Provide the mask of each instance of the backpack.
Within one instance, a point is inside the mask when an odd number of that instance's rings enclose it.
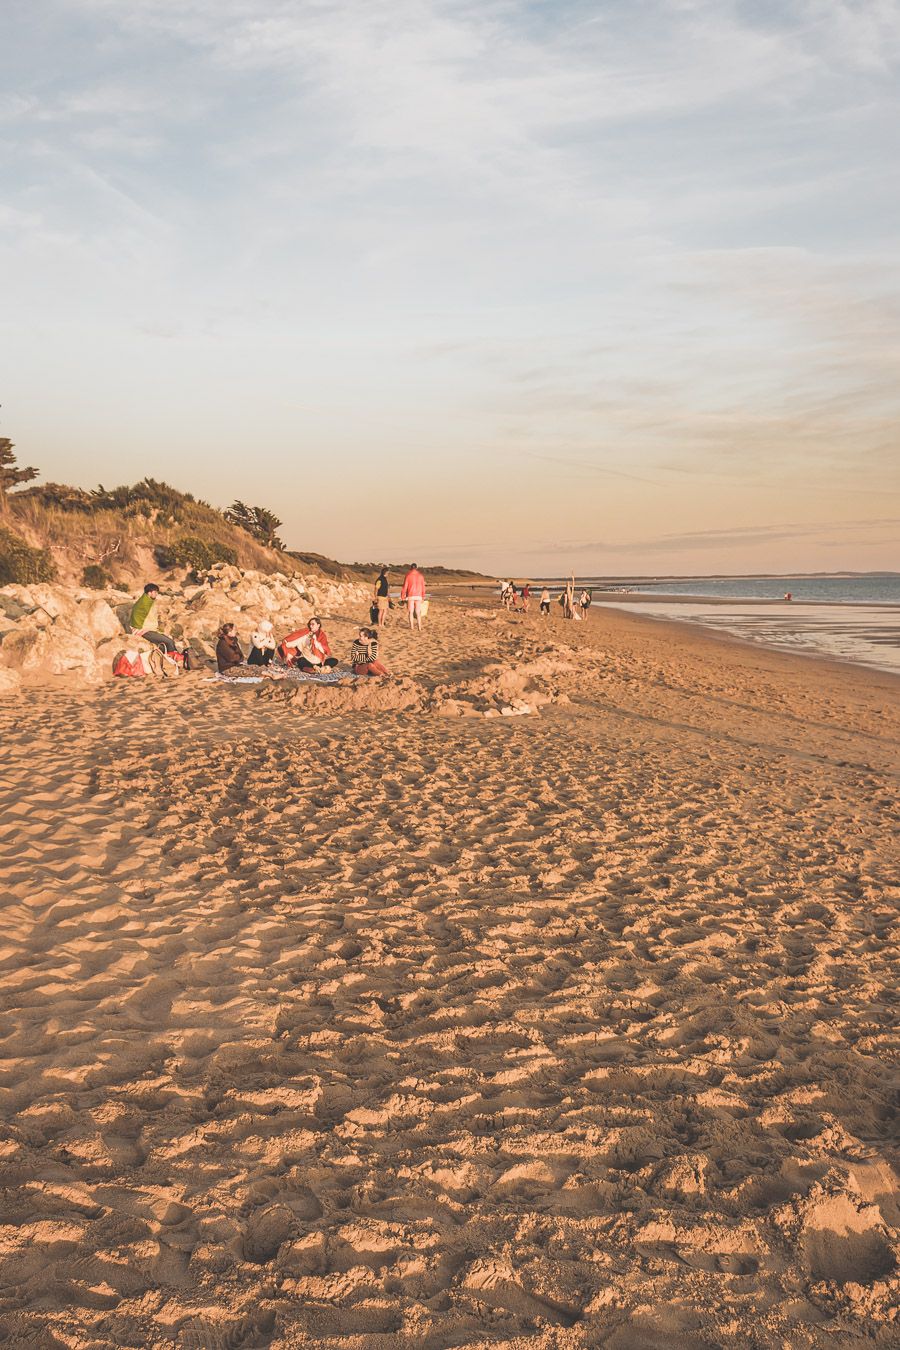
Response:
[[[146,672],[139,651],[121,651],[113,661],[113,676],[144,677]]]

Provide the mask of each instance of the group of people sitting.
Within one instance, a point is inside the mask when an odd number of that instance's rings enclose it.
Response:
[[[243,665],[262,667],[276,660],[282,667],[307,672],[319,672],[337,667],[340,663],[332,653],[328,638],[318,617],[314,615],[305,626],[290,633],[276,644],[272,622],[262,619],[250,637],[250,649],[245,658],[234,623],[224,623],[219,630],[216,652],[218,673],[227,675]],[[350,649],[350,664],[352,673],[372,677],[385,677],[390,673],[378,659],[378,640],[376,631],[367,627],[360,627]]]
[[[261,619],[250,636],[249,650],[245,656],[234,622],[223,623],[217,635],[216,660],[219,674],[234,673],[240,666],[267,667],[274,661],[283,668],[312,672],[334,669],[340,663],[333,653],[319,616],[312,616],[306,625],[287,634],[280,642],[276,641],[272,621]],[[129,634],[145,639],[169,656],[180,659],[188,670],[201,663],[186,643],[179,648],[174,639],[157,628],[157,603],[160,592],[159,584],[150,582],[131,610],[128,628]],[[385,677],[390,673],[378,658],[378,634],[373,628],[360,627],[350,649],[350,665],[352,673],[372,677]]]

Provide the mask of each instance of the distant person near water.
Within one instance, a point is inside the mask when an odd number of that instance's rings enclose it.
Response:
[[[332,656],[328,639],[317,616],[313,616],[305,627],[295,631],[286,636],[279,645],[278,654],[287,665],[300,670],[311,671],[324,668],[333,668],[338,665],[337,659]]]
[[[408,620],[410,629],[416,628],[422,631],[422,611],[426,593],[426,584],[424,575],[418,568],[417,564],[413,563],[404,579],[401,591],[401,601],[406,601],[408,606]]]
[[[586,588],[581,591],[579,600],[582,619],[586,619],[588,611],[592,602],[592,592]]]
[[[382,568],[374,584],[373,595],[377,617],[377,625],[382,628],[385,624],[390,603],[389,594],[389,582],[386,568]]]
[[[131,611],[128,628],[131,633],[148,641],[170,653],[177,649],[173,637],[156,630],[153,625],[158,619],[157,603],[160,591],[158,583],[147,583],[144,587],[143,593],[135,603]]]
[[[222,625],[219,631],[216,652],[217,667],[220,674],[227,674],[236,668],[244,664],[244,655],[237,637],[234,623],[229,622]]]
[[[550,607],[551,599],[549,589],[545,587],[541,590],[540,603],[540,614],[544,617],[550,616]]]

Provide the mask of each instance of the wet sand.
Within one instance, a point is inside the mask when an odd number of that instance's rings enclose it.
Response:
[[[0,1335],[13,1346],[357,1347],[361,1350],[454,1347],[837,1347],[897,1345],[898,1257],[896,1094],[897,901],[900,896],[900,681],[889,675],[790,656],[609,610],[582,624],[505,617],[482,596],[473,605],[437,598],[421,638],[391,623],[383,655],[419,700],[372,690],[340,705],[190,678],[164,684],[121,681],[93,692],[60,687],[3,699],[2,854],[4,893],[0,1279]],[[461,716],[460,688],[476,713],[538,686],[555,699],[534,716]],[[352,620],[328,619],[332,641],[345,651]]]

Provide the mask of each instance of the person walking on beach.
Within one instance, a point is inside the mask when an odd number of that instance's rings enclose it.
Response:
[[[585,588],[583,588],[580,594],[580,607],[582,619],[586,619],[588,610],[592,602],[592,592]]]
[[[541,590],[540,603],[540,613],[542,617],[548,617],[550,614],[550,605],[551,601],[549,589],[545,587]]]
[[[374,585],[373,596],[377,613],[377,625],[382,628],[385,624],[390,602],[389,597],[389,582],[386,568],[382,567]]]
[[[176,644],[172,637],[156,629],[154,625],[158,620],[157,602],[161,591],[157,582],[145,584],[143,593],[134,604],[129,619],[128,630],[131,634],[141,637],[169,653],[176,651]]]
[[[406,601],[408,606],[408,619],[410,630],[422,631],[422,606],[425,599],[426,589],[425,577],[419,569],[417,563],[413,563],[406,575],[403,582],[401,592],[401,601]]]

